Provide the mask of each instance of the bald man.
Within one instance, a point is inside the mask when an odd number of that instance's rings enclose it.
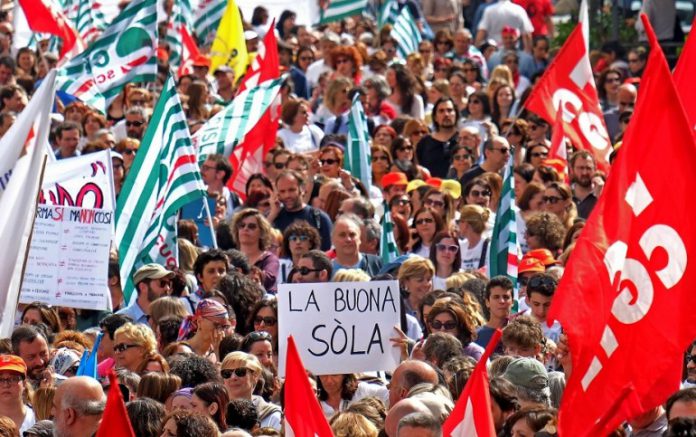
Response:
[[[637,98],[637,88],[632,84],[621,84],[618,90],[618,107],[609,109],[603,114],[610,138],[614,141],[620,132],[619,118],[622,112],[629,111],[633,111]]]
[[[423,403],[415,399],[407,398],[398,402],[389,410],[385,419],[385,431],[388,437],[396,437],[399,423],[401,419],[413,413],[421,413],[431,415],[430,411]]]
[[[81,377],[71,377],[58,386],[53,401],[52,413],[55,426],[54,437],[91,437],[96,433],[105,407],[106,397],[100,384],[93,378],[79,376]]]
[[[424,383],[438,384],[438,375],[434,368],[429,364],[423,361],[415,360],[406,360],[400,364],[394,372],[389,385],[389,405],[394,406],[398,402],[406,397],[410,389],[417,384]]]

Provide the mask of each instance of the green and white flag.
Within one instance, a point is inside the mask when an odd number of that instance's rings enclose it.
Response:
[[[130,303],[133,293],[132,274],[145,263],[156,262],[171,268],[177,265],[176,248],[176,214],[181,207],[206,195],[193,149],[185,115],[171,75],[165,84],[137,154],[119,195],[116,213],[116,236],[125,301]]]
[[[344,168],[361,181],[365,187],[369,188],[372,184],[371,157],[370,137],[368,131],[367,118],[358,94],[353,97],[348,120],[348,144],[344,159]]]
[[[357,15],[361,15],[367,6],[367,0],[329,0],[328,5],[320,11],[320,19],[319,24],[328,23],[341,20],[345,18]]]
[[[391,33],[392,38],[397,42],[397,53],[402,59],[406,59],[409,54],[418,52],[418,46],[422,39],[416,21],[411,14],[407,7],[403,7],[401,11],[393,25]]]
[[[93,42],[89,48],[72,59],[59,70],[57,81],[59,90],[76,97],[85,103],[105,113],[109,103],[119,94],[126,83],[155,81],[157,70],[156,50],[157,46],[157,13],[156,0],[133,0],[114,20],[98,39]]]
[[[179,0],[173,3],[171,18],[167,23],[167,31],[165,36],[165,40],[169,46],[169,64],[175,68],[180,65],[183,51],[183,45],[180,28],[182,26],[191,29],[192,15],[190,0]]]
[[[284,77],[266,81],[257,86],[246,90],[237,95],[229,105],[206,122],[193,136],[192,141],[198,157],[198,162],[202,164],[209,154],[220,154],[229,157],[236,146],[241,143],[245,136],[258,122],[278,94]]]
[[[215,38],[215,36],[228,2],[225,0],[202,0],[195,15],[194,25],[194,29],[198,43],[201,48],[211,46]]]
[[[390,210],[386,200],[383,205],[385,213],[383,218],[380,242],[380,255],[383,265],[385,265],[395,260],[399,255],[398,247],[396,243],[393,230],[394,226]]]
[[[518,266],[521,252],[517,235],[516,207],[515,202],[513,168],[513,160],[512,155],[505,169],[503,185],[490,244],[490,251],[488,272],[490,277],[501,275],[507,276],[515,285],[516,290]]]
[[[378,29],[382,29],[386,24],[394,24],[398,17],[399,13],[399,6],[397,0],[386,0],[381,9],[379,14],[378,21]]]
[[[93,41],[98,38],[101,33],[106,29],[107,25],[106,19],[101,11],[97,6],[93,0],[79,0],[77,6],[77,14],[74,20],[78,32],[84,43],[88,45]]]

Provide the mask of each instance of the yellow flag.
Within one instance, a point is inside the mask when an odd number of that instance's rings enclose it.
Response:
[[[245,73],[248,63],[248,57],[244,35],[244,31],[239,10],[234,0],[228,0],[226,9],[218,27],[210,52],[211,59],[210,72],[213,73],[218,66],[225,65],[230,66],[235,72],[235,82]]]

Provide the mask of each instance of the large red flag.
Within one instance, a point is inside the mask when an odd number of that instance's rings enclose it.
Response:
[[[79,39],[78,33],[72,26],[60,8],[55,5],[52,0],[18,0],[24,12],[29,26],[33,31],[47,33],[60,37],[63,41],[60,55],[61,59],[67,53],[72,50]]]
[[[190,34],[188,29],[183,23],[179,27],[179,33],[182,43],[182,49],[180,65],[177,72],[177,76],[180,77],[193,74],[193,62],[201,56],[200,51],[194,39]]]
[[[264,156],[274,147],[280,118],[280,94],[260,119],[256,125],[244,138],[243,142],[235,147],[229,159],[235,172],[227,183],[228,187],[243,198],[245,197],[246,182],[252,174],[262,172],[263,168],[262,164]],[[239,92],[257,85],[267,80],[277,79],[280,75],[280,67],[277,46],[277,41],[273,30],[275,21],[273,21],[268,31],[264,37],[263,44],[239,88]]]
[[[553,124],[559,107],[563,108],[564,131],[575,146],[592,152],[599,168],[606,172],[610,171],[609,157],[613,149],[604,121],[580,24],[578,24],[534,88],[525,104],[526,108]]]
[[[135,437],[125,405],[121,391],[118,385],[118,381],[113,371],[109,375],[110,385],[106,405],[101,421],[95,437],[108,437],[112,436],[129,437]]]
[[[652,48],[642,81],[636,109],[605,187],[573,251],[550,310],[549,319],[560,320],[568,337],[572,360],[572,373],[568,381],[559,415],[560,436],[605,436],[623,421],[660,404],[679,387],[682,353],[696,335],[696,264],[689,261],[689,254],[696,254],[696,223],[693,219],[693,188],[696,184],[696,145],[665,59],[647,19],[641,16]]]
[[[292,336],[289,335],[287,345],[285,387],[285,435],[291,437],[333,437],[333,433],[324,415],[315,393],[310,384],[304,367]]]
[[[487,370],[487,361],[497,345],[502,334],[501,330],[497,329],[490,340],[484,353],[473,371],[452,412],[443,425],[443,437],[495,437],[496,433],[492,413]]]
[[[696,87],[693,86],[693,78],[696,77],[696,38],[687,38],[684,46],[673,74],[674,82],[676,87],[679,91],[682,102],[692,128],[696,129]],[[696,28],[696,16],[692,24],[692,28]]]

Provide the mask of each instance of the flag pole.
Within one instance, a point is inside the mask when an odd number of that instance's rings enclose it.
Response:
[[[206,212],[209,227],[210,227],[213,246],[213,248],[217,249],[218,247],[216,239],[215,230],[214,225],[213,227],[212,217],[209,206],[206,198],[203,199],[204,208]]]

